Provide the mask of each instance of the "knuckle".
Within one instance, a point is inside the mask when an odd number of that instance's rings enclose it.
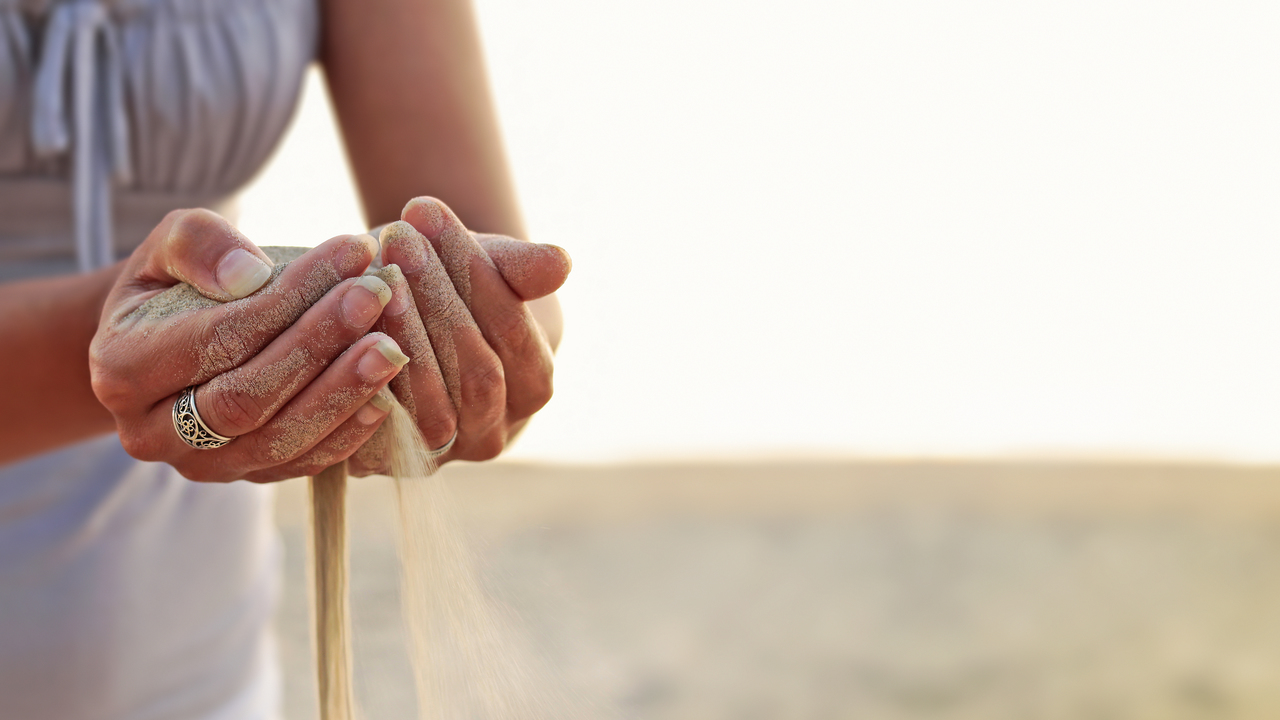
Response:
[[[124,406],[130,398],[136,395],[128,382],[120,375],[95,364],[91,363],[90,374],[92,390],[102,405],[108,409],[113,411]]]
[[[224,318],[208,323],[199,334],[199,351],[196,356],[204,358],[204,366],[214,373],[224,372],[240,365],[259,350],[270,338],[261,334],[255,335],[245,329],[244,323],[239,323],[233,318]],[[204,376],[196,381],[208,379]]]
[[[167,228],[169,234],[172,234],[175,228],[181,223],[184,216],[192,211],[190,209],[180,208],[168,211],[157,226],[158,229]]]
[[[522,304],[515,307],[505,309],[490,318],[488,324],[490,332],[496,341],[506,346],[519,356],[528,351],[533,339],[527,311]]]
[[[246,434],[236,439],[240,454],[245,457],[247,463],[257,469],[264,469],[295,460],[312,446],[305,439],[292,437],[287,434],[273,434],[264,430]]]
[[[457,307],[461,305],[460,301],[455,302],[451,297],[443,302],[433,302],[419,303],[418,308],[419,316],[426,328],[436,327],[449,324],[452,313],[457,312]]]
[[[178,240],[196,237],[226,222],[222,217],[210,210],[203,208],[173,210],[165,218],[171,221],[171,229],[170,236]]]
[[[418,423],[420,432],[430,448],[434,449],[441,447],[453,437],[457,427],[456,417],[450,412],[429,415]]]
[[[322,323],[301,334],[297,347],[302,354],[304,365],[315,368],[325,368],[329,363],[337,341],[350,338],[336,338],[333,329]]]
[[[511,410],[513,415],[518,419],[529,417],[540,410],[548,404],[552,398],[554,390],[551,373],[547,372],[535,374],[523,383],[518,404],[513,399]]]
[[[177,208],[167,212],[163,219],[171,224],[175,224],[185,216],[193,212],[194,210],[190,208]]]
[[[463,459],[474,461],[486,461],[491,460],[499,456],[506,446],[499,433],[487,433],[470,444]]]
[[[187,462],[176,464],[174,466],[181,476],[190,481],[206,483],[211,482],[220,482],[224,481],[224,477],[213,467],[209,463]]]
[[[133,431],[119,433],[121,444],[127,454],[136,459],[142,461],[152,462],[161,460],[163,443],[156,438],[147,433]]]
[[[91,387],[95,395],[105,408],[113,412],[129,407],[138,401],[138,387],[137,374],[127,363],[122,365],[120,360],[128,360],[128,354],[116,352],[117,348],[99,338],[95,338],[89,348],[89,366]]]
[[[218,433],[233,436],[245,434],[260,426],[265,416],[265,411],[260,402],[247,392],[230,388],[210,388],[206,396],[208,400],[208,411],[200,410],[202,418]]]
[[[495,357],[489,360],[475,363],[466,368],[462,373],[462,388],[463,400],[466,407],[483,411],[486,417],[502,410],[505,403],[505,375],[501,364]]]

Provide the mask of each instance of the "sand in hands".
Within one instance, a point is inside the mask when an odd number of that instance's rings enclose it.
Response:
[[[401,597],[416,685],[420,719],[514,720],[581,717],[581,708],[543,664],[522,651],[512,614],[483,590],[473,557],[456,523],[452,503],[413,417],[393,396],[391,413],[378,434],[377,446],[389,459],[397,489],[401,567]],[[321,720],[353,720],[357,715],[354,702],[345,503],[348,470],[344,460],[309,479],[312,514],[311,553],[316,660]],[[184,283],[148,299],[136,312],[147,319],[165,319],[186,311],[220,305]],[[274,283],[286,264],[306,252],[306,248],[263,247],[276,265],[271,280],[258,292],[280,292]],[[313,304],[338,282],[320,272],[305,280],[301,298]],[[288,382],[290,359],[257,376],[241,380],[250,388]],[[391,286],[406,282],[397,267],[370,269]],[[260,323],[247,316],[241,322]],[[226,362],[225,351],[216,361]]]

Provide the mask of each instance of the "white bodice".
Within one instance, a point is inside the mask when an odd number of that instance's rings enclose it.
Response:
[[[85,270],[108,264],[138,244],[152,226],[173,206],[219,206],[259,170],[282,135],[294,111],[305,70],[314,57],[319,30],[315,0],[0,0],[0,264],[7,265],[0,279],[75,269]]]
[[[112,434],[0,467],[0,717],[63,720],[272,720],[280,705],[270,629],[279,572],[279,543],[271,520],[271,489],[242,482],[216,486],[185,481],[168,465],[135,461]],[[167,211],[183,206],[220,207],[262,167],[293,115],[306,68],[315,54],[319,23],[316,0],[0,0],[0,280],[63,273],[100,266],[132,250]]]

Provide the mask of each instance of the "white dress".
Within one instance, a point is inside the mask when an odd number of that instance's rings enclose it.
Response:
[[[0,468],[0,718],[77,720],[244,719],[277,717],[280,681],[271,638],[271,618],[278,589],[280,546],[271,520],[271,490],[246,483],[204,485],[186,481],[167,465],[137,462],[124,453],[116,436],[108,435]],[[200,206],[226,211],[229,199],[264,163],[294,112],[304,72],[315,55],[319,15],[314,0],[0,0],[0,281],[96,268],[128,254],[169,209]]]

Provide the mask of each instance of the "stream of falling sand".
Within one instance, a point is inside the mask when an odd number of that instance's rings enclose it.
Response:
[[[523,720],[578,717],[582,713],[557,680],[512,642],[517,636],[514,617],[482,589],[474,561],[458,527],[452,501],[413,419],[397,401],[388,418],[388,448],[397,492],[402,610],[409,633],[409,648],[414,672],[420,720]],[[329,468],[310,479],[313,524],[312,547],[317,670],[322,720],[354,720],[355,715],[352,681],[345,510],[346,462]]]
[[[377,441],[389,456],[397,493],[402,607],[416,687],[419,720],[514,720],[585,717],[583,703],[566,692],[564,684],[516,641],[518,625],[512,613],[483,590],[474,559],[458,525],[452,502],[411,414],[395,400]],[[349,561],[345,510],[347,470],[345,460],[308,479],[312,511],[311,568],[319,706],[322,720],[355,720],[359,715],[354,696],[349,597]],[[149,300],[139,311],[154,320],[216,303],[183,283]],[[299,256],[306,248],[263,248],[277,265],[266,293],[287,263]],[[320,285],[330,278],[317,278],[306,299],[312,304],[323,295]]]

